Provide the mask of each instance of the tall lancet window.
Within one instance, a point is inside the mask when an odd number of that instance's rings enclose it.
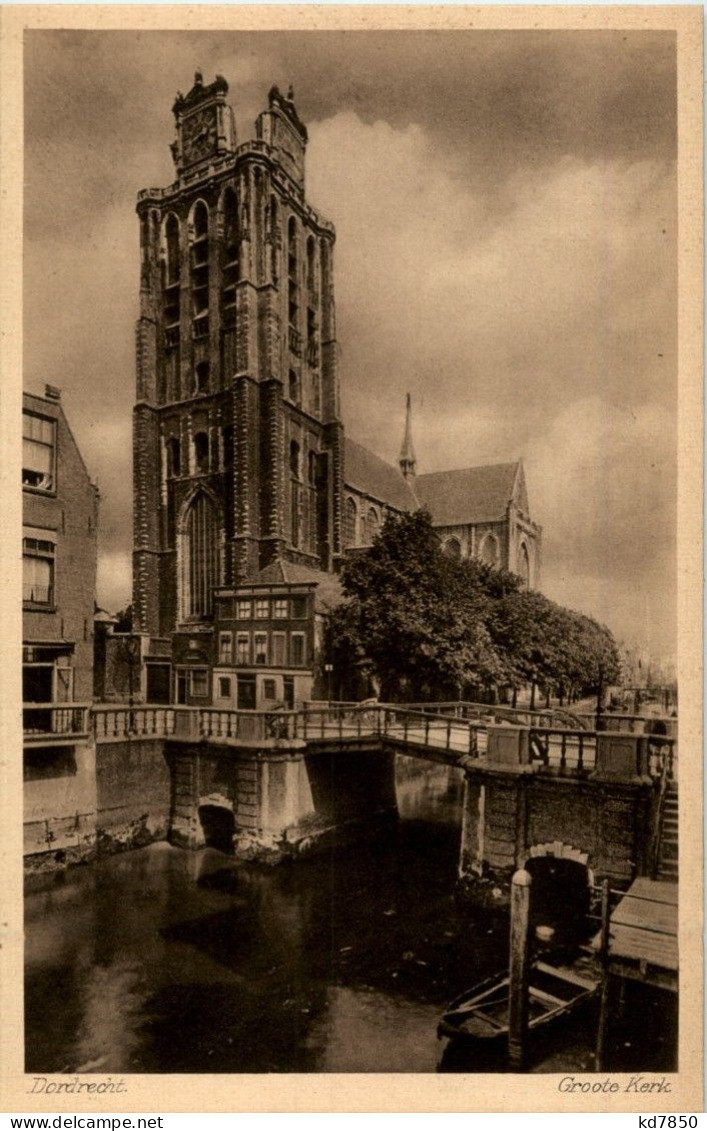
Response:
[[[519,565],[518,572],[522,580],[523,586],[526,589],[530,587],[530,563],[528,550],[524,541],[520,546],[519,557]]]
[[[209,496],[201,492],[195,496],[183,518],[181,540],[181,605],[183,618],[188,620],[201,619],[210,616],[213,608],[213,588],[220,583],[219,528],[217,510]]]
[[[208,210],[204,202],[199,199],[194,208],[192,224],[191,263],[191,281],[193,328],[193,335],[195,339],[207,337],[209,332],[209,250],[208,231],[209,221]]]
[[[165,345],[165,377],[167,397],[170,399],[178,397],[180,326],[180,280],[181,266],[179,221],[174,214],[170,213],[166,220],[164,231],[164,323]]]
[[[235,325],[236,309],[236,285],[240,277],[240,253],[238,231],[238,214],[236,193],[229,187],[224,194],[223,214],[224,230],[224,245],[222,279],[222,289],[223,323],[225,328]]]

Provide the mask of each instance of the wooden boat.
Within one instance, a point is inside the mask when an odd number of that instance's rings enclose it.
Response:
[[[438,1038],[474,1040],[503,1040],[508,1038],[509,976],[506,972],[488,978],[452,1001],[443,1015],[437,1030]],[[529,1030],[533,1031],[567,1016],[595,993],[599,984],[599,976],[585,963],[568,966],[554,966],[536,959],[530,966],[528,998]]]

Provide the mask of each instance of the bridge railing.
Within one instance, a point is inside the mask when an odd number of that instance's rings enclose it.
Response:
[[[52,703],[23,703],[23,734],[25,743],[42,742],[53,739],[84,736],[89,735],[89,715],[90,705],[83,703]]]
[[[549,768],[556,768],[562,772],[587,773],[596,767],[596,749],[597,737],[596,732],[533,726],[529,730],[529,743],[531,760],[538,761]]]

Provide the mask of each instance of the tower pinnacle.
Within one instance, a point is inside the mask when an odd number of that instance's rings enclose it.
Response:
[[[406,396],[406,415],[404,436],[399,459],[400,468],[403,475],[406,479],[410,478],[414,478],[416,461],[412,439],[411,418],[411,397],[409,393]]]

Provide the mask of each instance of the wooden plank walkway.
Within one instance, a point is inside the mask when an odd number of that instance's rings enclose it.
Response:
[[[620,976],[636,978],[677,990],[678,952],[678,884],[638,877],[610,915],[609,971]],[[592,944],[598,949],[600,940],[598,935]]]

